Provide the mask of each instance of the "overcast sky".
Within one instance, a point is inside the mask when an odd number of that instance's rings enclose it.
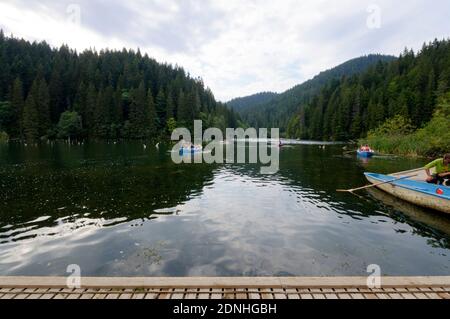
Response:
[[[89,48],[139,48],[159,61],[181,65],[194,76],[201,76],[218,99],[222,101],[263,91],[281,92],[349,59],[370,53],[399,54],[405,46],[419,50],[425,41],[450,37],[450,0],[411,0],[405,1],[383,0],[172,0],[39,0],[0,0],[0,26],[6,33],[32,40],[45,40],[56,47],[64,43],[78,50]]]

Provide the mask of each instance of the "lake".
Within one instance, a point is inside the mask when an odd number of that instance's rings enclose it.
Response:
[[[378,264],[385,275],[450,275],[450,218],[400,201],[376,190],[360,192],[360,197],[335,192],[339,188],[351,188],[365,185],[364,171],[389,173],[421,167],[427,160],[390,157],[377,157],[362,162],[353,155],[343,155],[342,145],[328,145],[323,150],[313,142],[283,147],[280,152],[280,171],[274,175],[261,175],[258,164],[183,164],[173,164],[168,147],[145,147],[140,142],[114,143],[92,143],[75,146],[62,143],[38,146],[0,145],[0,275],[66,275],[67,265],[78,264],[84,276],[323,276],[367,275],[367,265]]]

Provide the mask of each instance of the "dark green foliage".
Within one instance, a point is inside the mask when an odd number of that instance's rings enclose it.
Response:
[[[37,142],[40,136],[39,133],[39,116],[35,94],[35,90],[31,90],[26,100],[23,112],[23,121],[24,135],[26,140],[30,142]]]
[[[297,110],[287,126],[287,136],[294,138],[330,140],[349,140],[358,139],[366,135],[369,130],[375,129],[389,119],[398,115],[411,121],[412,126],[417,129],[423,127],[431,120],[436,107],[438,97],[443,95],[450,84],[449,72],[450,68],[450,40],[434,42],[424,46],[417,56],[413,51],[405,50],[398,60],[387,62],[380,62],[374,65],[364,72],[351,76],[343,77],[339,81],[331,80],[309,101],[298,104]]]
[[[335,68],[321,73],[312,79],[281,94],[276,95],[265,104],[245,105],[241,105],[237,110],[245,121],[251,126],[255,127],[280,128],[282,132],[285,132],[289,122],[298,111],[301,106],[309,104],[324,88],[332,93],[343,76],[347,77],[364,71],[375,64],[381,61],[386,62],[394,60],[395,57],[379,55],[371,55],[351,60]],[[238,103],[240,102],[253,101],[253,98],[248,99],[238,99]]]
[[[123,137],[135,139],[167,136],[168,119],[171,125],[180,122],[192,123],[203,112],[212,118],[223,117],[229,121],[225,124],[230,127],[237,124],[236,116],[221,104],[216,102],[210,90],[206,88],[201,80],[192,78],[181,68],[159,63],[145,55],[129,50],[96,52],[89,49],[80,54],[64,46],[59,49],[52,49],[46,42],[30,43],[24,40],[0,36],[0,101],[10,103],[1,105],[0,122],[11,138],[26,138],[36,140],[44,136],[52,136],[58,126],[62,114],[68,111],[75,111],[81,117],[83,126],[79,137],[105,138],[118,138]],[[179,113],[181,109],[181,122]]]
[[[5,143],[9,141],[9,137],[7,133],[5,132],[0,131],[0,143]]]
[[[58,125],[58,137],[64,139],[72,139],[77,137],[81,135],[82,131],[82,123],[81,116],[76,112],[67,111],[62,113]]]
[[[379,152],[421,156],[437,157],[450,151],[450,94],[442,96],[431,120],[421,129],[415,130],[410,120],[400,115],[388,120],[378,128],[369,132],[367,138],[360,142],[364,144],[369,144]]]
[[[228,106],[234,110],[239,112],[243,111],[248,108],[252,107],[259,106],[266,104],[270,102],[278,96],[278,94],[277,93],[269,92],[264,92],[260,93],[245,97],[241,98],[236,98],[228,102],[227,103]]]
[[[164,92],[165,91],[161,89],[158,94],[156,98],[156,110],[157,116],[158,130],[160,130],[165,127],[166,123],[167,109],[167,101],[166,96]]]
[[[9,102],[0,102],[0,132],[4,132],[8,134],[8,135],[12,135],[10,133],[15,131],[16,116],[16,113],[11,103]]]
[[[131,101],[129,117],[129,123],[130,125],[128,133],[130,137],[142,138],[148,138],[150,134],[149,133],[150,128],[149,113],[148,106],[149,108],[145,87],[142,81],[137,89],[132,90],[131,95]]]
[[[23,119],[24,101],[23,88],[23,84],[20,78],[16,78],[13,84],[10,96],[11,106],[14,111],[14,118],[12,130],[13,131],[9,132],[10,136],[17,138],[23,137]]]

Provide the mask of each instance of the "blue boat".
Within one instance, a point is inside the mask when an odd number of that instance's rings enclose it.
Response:
[[[372,151],[373,152],[366,151],[362,151],[358,150],[357,153],[359,157],[368,158],[370,158],[374,156],[376,154]]]
[[[186,155],[195,154],[203,151],[201,150],[203,149],[197,148],[181,148],[179,152],[179,153],[181,156]]]
[[[425,175],[423,173],[417,174],[413,177],[407,178],[409,175],[386,175],[371,173],[364,173],[367,179],[378,188],[394,196],[411,203],[424,207],[450,214],[450,187],[442,185],[436,185],[425,182]]]

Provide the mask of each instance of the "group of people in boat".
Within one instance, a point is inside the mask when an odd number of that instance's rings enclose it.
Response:
[[[450,153],[444,156],[443,158],[437,159],[425,166],[425,170],[428,177],[426,181],[431,184],[434,184],[450,186]],[[433,175],[431,169],[436,169]]]
[[[359,150],[361,152],[363,152],[372,153],[373,151],[369,145],[363,145],[365,146],[361,146]]]

